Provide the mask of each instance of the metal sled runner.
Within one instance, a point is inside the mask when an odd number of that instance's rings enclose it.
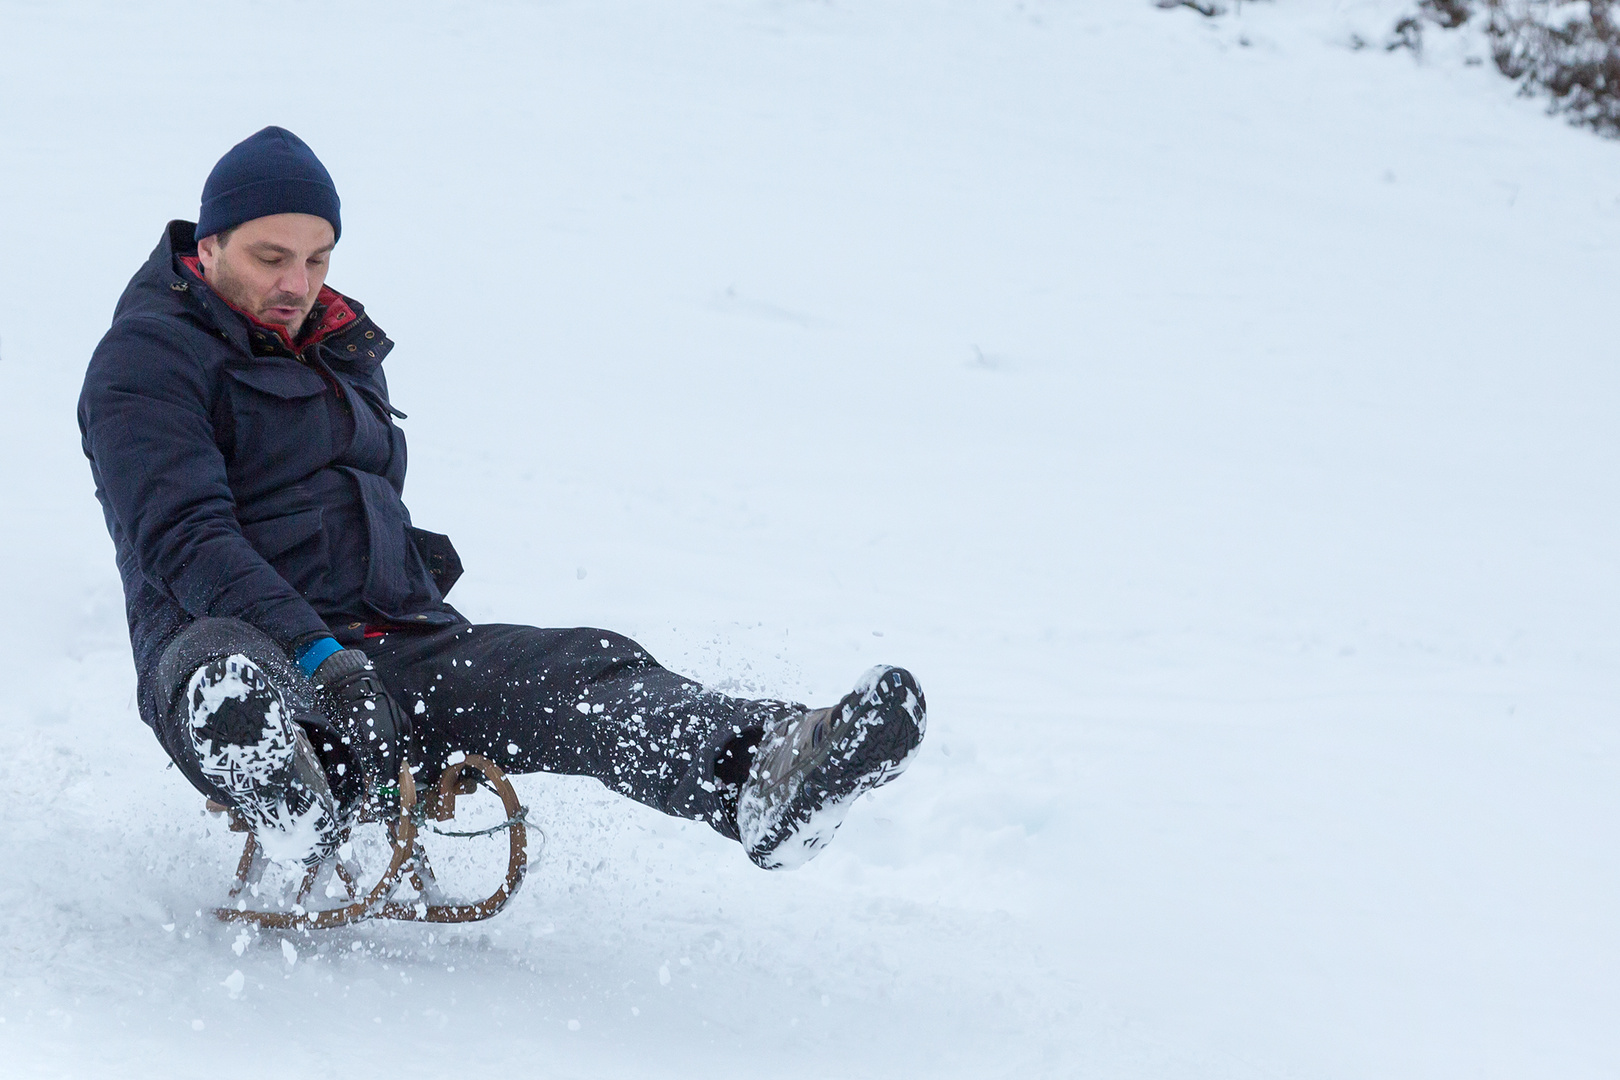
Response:
[[[408,767],[401,769],[399,816],[386,824],[392,857],[378,882],[362,894],[358,870],[345,859],[337,856],[306,872],[293,904],[284,911],[259,911],[248,904],[248,895],[256,896],[268,860],[255,834],[234,812],[209,801],[209,811],[229,813],[231,831],[248,833],[230,896],[235,905],[214,909],[218,918],[227,922],[245,922],[271,929],[326,929],[375,918],[438,923],[476,922],[497,914],[520,888],[527,867],[525,811],[504,771],[486,758],[471,753],[447,767],[425,800],[418,802],[416,786]],[[448,836],[474,836],[507,831],[509,850],[505,879],[491,894],[478,902],[445,902],[419,836],[427,821],[448,822],[455,816],[457,795],[471,795],[481,782],[501,799],[507,820],[488,829],[462,833],[445,830],[432,830]],[[337,907],[311,908],[311,899],[328,872],[345,891],[349,902]],[[401,902],[393,896],[407,880],[419,899]]]

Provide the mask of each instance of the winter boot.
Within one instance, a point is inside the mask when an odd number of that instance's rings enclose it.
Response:
[[[906,768],[921,741],[926,725],[926,700],[914,678],[905,669],[878,666],[864,674],[853,691],[832,707],[794,713],[768,727],[760,740],[747,779],[738,795],[737,822],[743,844],[753,862],[766,869],[793,869],[812,859],[829,841],[858,796],[895,778]]]
[[[189,731],[204,776],[230,796],[230,805],[248,824],[271,860],[316,866],[332,853],[342,840],[338,812],[325,775],[304,730],[291,720],[283,697],[259,667],[241,653],[210,661],[194,673],[186,687]]]

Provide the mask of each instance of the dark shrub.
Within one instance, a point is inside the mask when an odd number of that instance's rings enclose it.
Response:
[[[1589,127],[1608,137],[1620,137],[1620,31],[1616,24],[1618,0],[1419,0],[1415,12],[1397,23],[1389,47],[1421,49],[1424,28],[1458,29],[1472,22],[1486,35],[1497,69],[1518,83],[1525,95],[1545,95],[1549,100],[1549,111],[1567,116],[1572,123]]]

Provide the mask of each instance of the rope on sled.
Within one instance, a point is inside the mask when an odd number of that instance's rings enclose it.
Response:
[[[505,820],[483,829],[470,831],[459,831],[442,829],[425,820],[426,814],[422,814],[422,823],[428,830],[437,835],[458,838],[473,838],[490,835],[501,831],[508,830],[518,825],[527,823],[528,807],[519,805],[518,811]]]

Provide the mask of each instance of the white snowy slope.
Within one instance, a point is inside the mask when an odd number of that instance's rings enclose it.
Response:
[[[1348,47],[1384,36],[1399,3],[1278,0],[1214,21],[1136,1],[796,2],[0,2],[0,686],[0,1075],[7,1077],[634,1077],[1581,1078],[1620,1074],[1620,629],[1620,379],[1614,319],[1620,235],[1620,147],[1552,121],[1486,66]],[[122,287],[228,146],[269,122],[298,131],[334,172],[346,216],[331,283],[361,300],[399,343],[387,367],[413,450],[408,499],[418,523],[453,535],[470,569],[453,598],[474,619],[608,627],[634,635],[665,663],[724,688],[829,703],[874,662],[905,663],[928,691],[930,732],[911,771],[856,808],[828,852],[799,872],[766,874],[705,827],[662,818],[576,778],[521,779],[545,840],[526,891],[495,921],[458,930],[387,924],[311,936],[243,933],[213,921],[237,852],[136,717],[121,594],[73,417],[82,370]]]

